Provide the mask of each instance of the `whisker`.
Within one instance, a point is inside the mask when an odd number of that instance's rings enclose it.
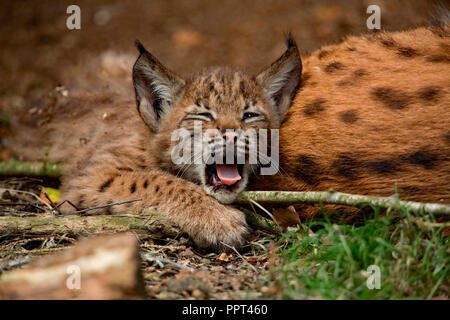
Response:
[[[291,176],[288,172],[281,167],[280,163],[272,159],[271,159],[267,156],[263,154],[259,151],[257,151],[258,155],[264,158],[265,158],[265,160],[273,161],[278,168],[279,168],[280,174],[284,175],[285,176],[289,179],[294,183],[297,183],[295,178]]]
[[[196,163],[195,162],[203,156],[202,152],[201,154],[200,152],[197,156],[195,155],[194,154],[194,158],[191,162],[191,163],[187,165],[187,166],[183,171],[179,177],[182,178],[183,176],[192,165]],[[178,177],[178,174],[177,175]]]

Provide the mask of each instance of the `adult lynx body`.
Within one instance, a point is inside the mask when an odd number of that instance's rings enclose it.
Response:
[[[395,192],[395,186],[401,198],[419,201],[450,203],[450,45],[449,24],[428,28],[421,28],[405,32],[381,33],[363,37],[351,37],[341,43],[323,48],[303,58],[303,70],[301,87],[286,116],[280,132],[280,160],[281,174],[274,177],[257,177],[251,187],[261,190],[325,191],[332,189],[350,193],[389,196]],[[314,213],[319,209],[307,208],[307,212]]]

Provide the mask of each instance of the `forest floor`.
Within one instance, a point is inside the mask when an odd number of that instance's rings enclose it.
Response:
[[[403,299],[448,299],[450,294],[449,272],[450,268],[450,250],[447,224],[436,222],[432,214],[412,215],[406,209],[399,214],[385,214],[374,206],[370,212],[366,210],[358,223],[350,224],[335,219],[332,213],[321,218],[305,221],[296,227],[290,227],[281,236],[254,228],[247,244],[238,251],[216,252],[197,250],[184,234],[174,237],[156,237],[150,234],[135,233],[140,247],[141,267],[147,298],[154,299]],[[0,274],[29,263],[36,257],[57,252],[75,244],[80,237],[69,234],[49,234],[17,233],[13,231],[0,236]],[[42,193],[42,180],[27,178],[8,178],[0,181],[1,199],[0,215],[27,218],[31,216],[48,218],[50,201],[47,196],[54,201],[55,188],[46,187]],[[369,279],[373,274],[375,267],[380,276],[378,289]],[[50,213],[54,219],[59,219],[55,213]],[[26,203],[18,207],[16,203]]]

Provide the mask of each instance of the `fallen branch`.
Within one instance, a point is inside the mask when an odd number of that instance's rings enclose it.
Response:
[[[299,203],[316,204],[314,203],[333,204],[351,206],[360,206],[370,204],[386,209],[390,208],[396,211],[400,211],[405,208],[412,213],[430,212],[436,216],[446,216],[450,215],[450,205],[446,204],[424,203],[400,200],[395,196],[387,197],[367,196],[342,193],[334,191],[324,192],[301,192],[279,191],[249,191],[241,193],[235,203],[240,204],[249,204],[251,200],[263,204],[281,204],[285,205]],[[56,163],[40,162],[24,162],[11,159],[0,163],[0,175],[17,176],[45,176],[57,178],[61,176],[61,170],[60,165]],[[264,225],[266,223],[251,216],[251,219],[257,223]]]
[[[268,219],[250,210],[244,209],[246,208],[241,208],[244,213],[245,213],[248,224],[259,229],[264,230],[272,234],[276,234],[281,235],[282,231],[280,227],[276,225],[276,221]]]
[[[48,214],[44,215],[22,217],[12,216],[0,216],[0,234],[17,234],[38,235],[49,235],[47,234],[61,235],[65,234],[75,238],[88,235],[132,231],[139,234],[144,234],[154,236],[158,238],[163,237],[175,237],[180,233],[180,229],[170,220],[165,216],[156,212],[148,209],[138,214],[133,213],[118,215],[96,215],[82,216],[76,215],[60,216],[56,216]]]
[[[72,212],[66,213],[61,214],[60,216],[74,215],[77,214],[84,213],[88,211],[104,208],[113,206],[125,204],[143,200],[140,198],[136,199],[134,199],[116,202],[98,206],[90,207]],[[73,204],[70,205],[74,206]]]
[[[384,197],[356,195],[337,192],[332,190],[328,192],[300,192],[278,191],[251,191],[241,193],[236,202],[239,204],[247,204],[253,201],[265,204],[281,204],[286,205],[298,203],[305,203],[312,204],[317,203],[353,206],[360,206],[370,204],[385,209],[391,208],[392,210],[399,211],[406,209],[411,213],[421,213],[428,212],[438,216],[450,216],[450,204],[424,203],[400,200],[397,196]]]
[[[171,265],[176,268],[179,269],[183,269],[192,272],[194,271],[194,269],[185,265],[181,264],[179,264],[168,259],[161,257],[154,257],[147,253],[141,253],[141,256],[142,260],[149,262],[155,262],[160,268],[164,268],[164,263],[167,264]]]
[[[39,196],[32,192],[14,189],[4,188],[0,188],[0,194],[3,194],[3,192],[7,191],[14,194],[14,193],[25,194],[31,196],[37,200],[39,202],[46,206],[50,209],[53,209],[51,205],[41,199]],[[3,205],[5,205],[5,202],[3,202]]]
[[[38,176],[42,177],[59,178],[61,175],[61,170],[60,165],[56,163],[42,162],[34,162],[20,161],[13,159],[8,159],[10,160],[0,162],[0,176],[27,176],[34,177]]]
[[[245,259],[237,250],[234,246],[231,246],[221,241],[221,244],[224,245],[229,248],[233,250],[240,259],[247,265],[256,273],[258,273],[258,270]]]

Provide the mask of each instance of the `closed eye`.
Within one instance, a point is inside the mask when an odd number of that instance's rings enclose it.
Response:
[[[211,120],[213,120],[213,118],[212,114],[208,112],[203,112],[205,113],[200,113],[197,115],[202,116],[208,118]]]
[[[197,120],[210,121],[214,120],[214,118],[212,114],[208,112],[204,112],[200,113],[191,113],[187,114],[184,120]]]

